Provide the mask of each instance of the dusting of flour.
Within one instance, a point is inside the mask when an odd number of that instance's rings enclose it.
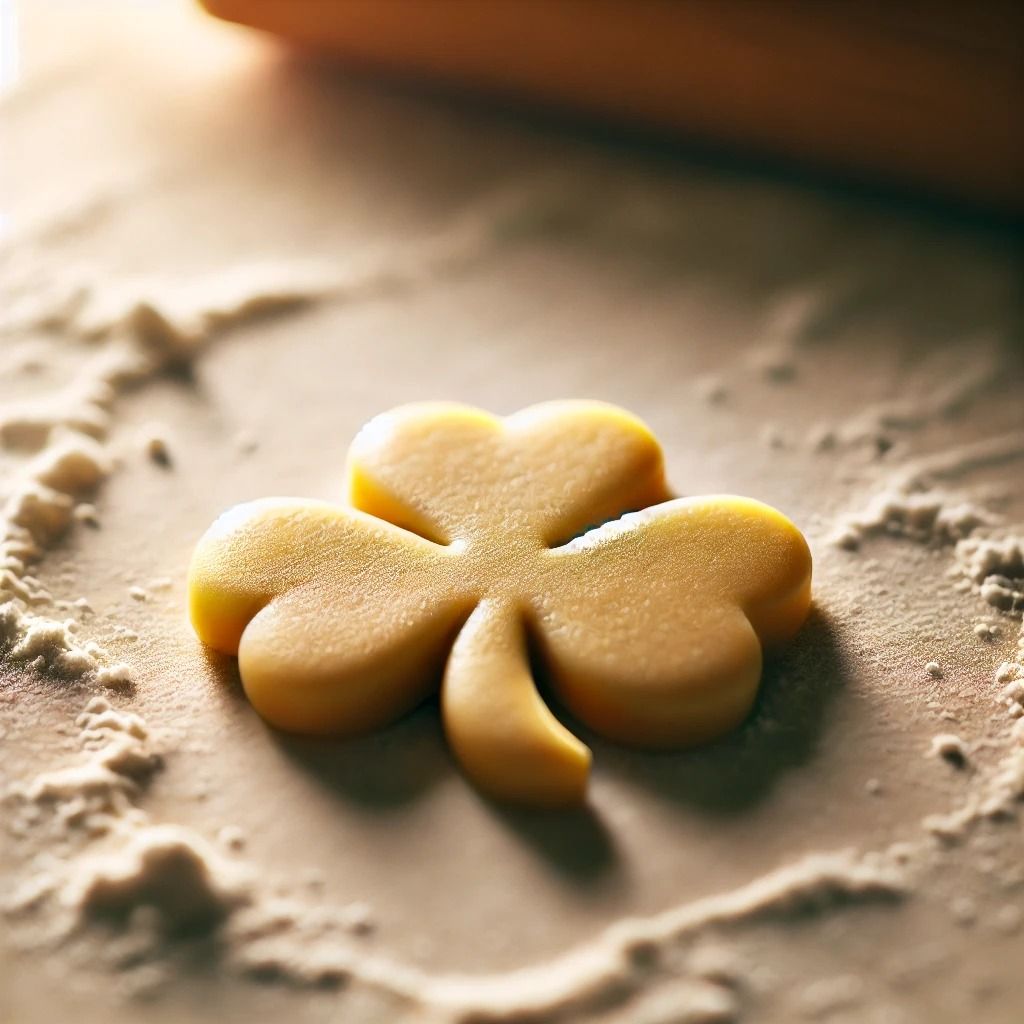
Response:
[[[910,1024],[922,999],[972,1020],[1001,1008],[981,994],[968,1010],[952,1001],[959,961],[991,959],[988,984],[1010,983],[1024,915],[1017,845],[1024,792],[1024,664],[1021,508],[990,489],[1018,492],[1024,433],[1000,402],[1020,373],[1007,359],[998,286],[1003,263],[945,233],[793,197],[783,188],[716,182],[710,174],[628,170],[634,156],[574,152],[455,123],[348,94],[313,145],[298,122],[321,116],[290,75],[245,82],[246,111],[207,23],[145,52],[174,98],[142,119],[125,95],[154,85],[122,64],[135,47],[109,52],[113,86],[97,85],[106,32],[73,38],[74,72],[11,97],[12,155],[33,195],[46,167],[34,140],[74,111],[82,126],[59,140],[76,172],[48,213],[0,238],[0,728],[37,713],[19,777],[0,779],[4,831],[23,853],[0,899],[4,938],[28,953],[25,965],[53,964],[63,989],[85,980],[82,1014],[112,991],[168,999],[153,1015],[173,1019],[189,953],[230,990],[212,990],[208,1013],[237,1020],[232,998],[251,990],[278,1001],[250,1018],[413,1021],[434,1024],[724,1024],[765,1019]],[[191,737],[174,734],[179,696],[166,694],[168,713],[137,713],[153,681],[145,656],[126,657],[134,632],[121,622],[98,628],[104,595],[122,597],[140,633],[170,591],[165,581],[120,576],[85,596],[54,572],[63,544],[110,540],[108,486],[134,457],[162,485],[188,486],[191,449],[175,413],[125,440],[126,400],[152,383],[190,380],[212,343],[236,333],[258,346],[301,341],[303,318],[349,329],[370,350],[410,308],[418,319],[405,352],[417,368],[450,360],[445,375],[409,375],[401,398],[491,396],[498,411],[512,411],[530,386],[611,398],[641,412],[702,481],[728,486],[752,459],[769,467],[758,479],[787,506],[787,481],[812,489],[806,528],[815,551],[819,609],[841,641],[835,663],[821,665],[822,691],[844,676],[843,716],[826,712],[807,750],[792,742],[777,708],[813,697],[778,668],[773,696],[742,738],[791,770],[773,795],[796,836],[717,891],[674,907],[680,876],[663,877],[656,905],[593,928],[562,954],[504,973],[439,972],[387,951],[396,928],[367,892],[336,903],[283,874],[261,852],[258,816],[236,828],[229,807],[159,815],[163,792],[208,785]],[[677,795],[619,787],[589,824],[619,842],[644,813],[671,819]],[[381,239],[420,203],[446,211],[438,224],[400,244],[352,245],[357,233],[325,222],[368,213]],[[855,848],[824,835],[798,842],[822,798],[858,819]],[[743,856],[747,814],[716,806],[708,817],[721,863]],[[901,763],[935,790],[908,815]],[[592,892],[630,886],[639,864],[627,861],[621,876],[596,877]],[[681,839],[673,869],[709,864],[711,846],[692,852]],[[629,517],[570,542],[583,550],[630,526]],[[815,772],[841,759],[840,786],[823,797]],[[684,800],[701,801],[700,772],[686,754]],[[948,326],[948,289],[965,294],[963,322]],[[442,784],[409,813],[429,815],[449,797]],[[867,748],[853,746],[854,706],[869,724]],[[882,665],[884,689],[843,668]],[[241,458],[257,450],[254,435],[224,441]],[[376,809],[373,828],[387,831],[396,819],[392,807]],[[309,369],[325,376],[354,368],[340,358]],[[912,743],[885,719],[904,696],[911,710],[896,722]],[[612,373],[624,337],[639,357]],[[436,339],[463,326],[474,336],[456,347]],[[562,910],[524,892],[524,912]],[[1020,1005],[1006,987],[993,997],[1003,1007]],[[495,832],[519,827],[488,810]],[[865,953],[840,964],[832,947]],[[95,160],[77,158],[91,136]],[[820,620],[809,642],[827,644]],[[462,174],[479,160],[480,180]]]
[[[66,847],[66,856],[38,858],[4,907],[11,921],[47,920],[49,941],[62,941],[94,925],[117,929],[132,942],[133,957],[153,958],[167,937],[216,931],[231,951],[228,961],[240,974],[279,978],[297,985],[354,984],[464,1021],[504,1021],[569,1017],[599,1003],[635,997],[651,1001],[660,984],[672,982],[693,1008],[733,1005],[707,981],[694,977],[681,988],[678,971],[652,972],[652,960],[706,928],[825,909],[840,901],[901,898],[910,883],[905,871],[889,858],[850,851],[815,855],[771,873],[738,890],[646,918],[624,920],[557,960],[509,975],[479,976],[434,975],[363,949],[361,942],[373,927],[372,910],[364,905],[319,907],[262,890],[255,869],[241,858],[245,842],[226,826],[219,844],[181,826],[152,821],[144,808],[146,791],[165,766],[165,754],[146,722],[125,706],[134,685],[145,685],[128,664],[114,661],[74,617],[56,618],[57,602],[30,569],[65,532],[91,522],[95,512],[90,498],[119,465],[109,447],[114,406],[121,391],[155,378],[170,361],[194,357],[203,338],[223,325],[227,305],[248,317],[260,302],[237,297],[230,304],[219,302],[210,316],[191,310],[185,330],[170,329],[171,317],[140,316],[138,302],[108,322],[111,335],[58,403],[47,398],[18,406],[2,420],[9,449],[31,451],[4,504],[4,589],[10,597],[0,606],[0,655],[18,670],[83,688],[87,698],[75,724],[80,753],[71,762],[9,785],[4,797],[17,835],[45,830]],[[572,543],[600,543],[610,531],[628,527],[639,513]],[[77,395],[78,408],[63,400]],[[84,503],[90,515],[74,514]]]

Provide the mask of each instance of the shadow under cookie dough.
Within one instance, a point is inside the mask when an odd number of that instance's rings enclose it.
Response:
[[[838,641],[836,627],[825,611],[815,605],[799,635],[784,651],[766,660],[760,691],[752,713],[740,727],[715,742],[681,751],[649,752],[613,745],[581,728],[581,738],[593,747],[597,771],[623,778],[638,787],[654,791],[668,801],[714,816],[742,814],[768,797],[783,775],[813,758],[827,721],[827,709],[848,680],[849,668]]]
[[[594,773],[617,777],[655,793],[683,810],[715,816],[742,814],[766,798],[783,775],[812,758],[825,723],[827,707],[846,682],[848,670],[836,637],[836,628],[824,611],[815,607],[799,637],[784,652],[766,663],[760,695],[749,719],[720,741],[688,750],[654,753],[615,746],[570,719],[569,726],[594,750]],[[615,837],[593,804],[555,811],[499,805],[476,793],[462,778],[445,742],[436,699],[431,699],[392,725],[366,736],[343,738],[301,737],[267,728],[267,735],[293,765],[316,780],[327,792],[372,814],[399,813],[440,783],[456,775],[467,788],[467,798],[482,801],[494,820],[529,848],[558,876],[583,888],[608,884],[621,868]],[[235,660],[209,652],[206,660],[233,699],[245,701]]]

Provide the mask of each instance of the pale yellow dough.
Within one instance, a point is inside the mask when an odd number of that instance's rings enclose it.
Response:
[[[584,799],[590,751],[555,718],[537,692],[530,665],[534,653],[559,700],[585,724],[609,738],[640,746],[671,747],[710,740],[738,724],[752,707],[761,673],[762,645],[785,641],[800,628],[810,605],[811,558],[803,536],[785,516],[758,501],[728,496],[670,499],[658,441],[639,420],[619,408],[594,402],[553,402],[531,407],[503,420],[458,404],[405,406],[370,421],[351,446],[348,469],[350,508],[301,499],[272,498],[239,506],[219,518],[197,545],[189,573],[191,620],[204,643],[237,657],[245,693],[265,720],[286,731],[347,735],[388,724],[440,687],[445,734],[464,770],[481,790],[502,800],[560,806]]]

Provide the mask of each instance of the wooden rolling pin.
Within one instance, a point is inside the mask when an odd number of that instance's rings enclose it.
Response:
[[[990,0],[956,2],[896,0],[626,0],[202,0],[210,12],[362,65],[645,124],[694,138],[843,172],[847,178],[888,183],[1024,212],[1024,3]]]

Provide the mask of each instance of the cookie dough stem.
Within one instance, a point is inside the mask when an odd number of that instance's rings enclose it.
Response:
[[[522,612],[511,603],[486,599],[479,604],[462,629],[454,645],[444,677],[441,698],[444,726],[449,742],[468,777],[487,795],[503,800],[549,806],[562,806],[583,801],[591,759],[590,750],[559,723],[538,695],[530,670],[527,640]]]

